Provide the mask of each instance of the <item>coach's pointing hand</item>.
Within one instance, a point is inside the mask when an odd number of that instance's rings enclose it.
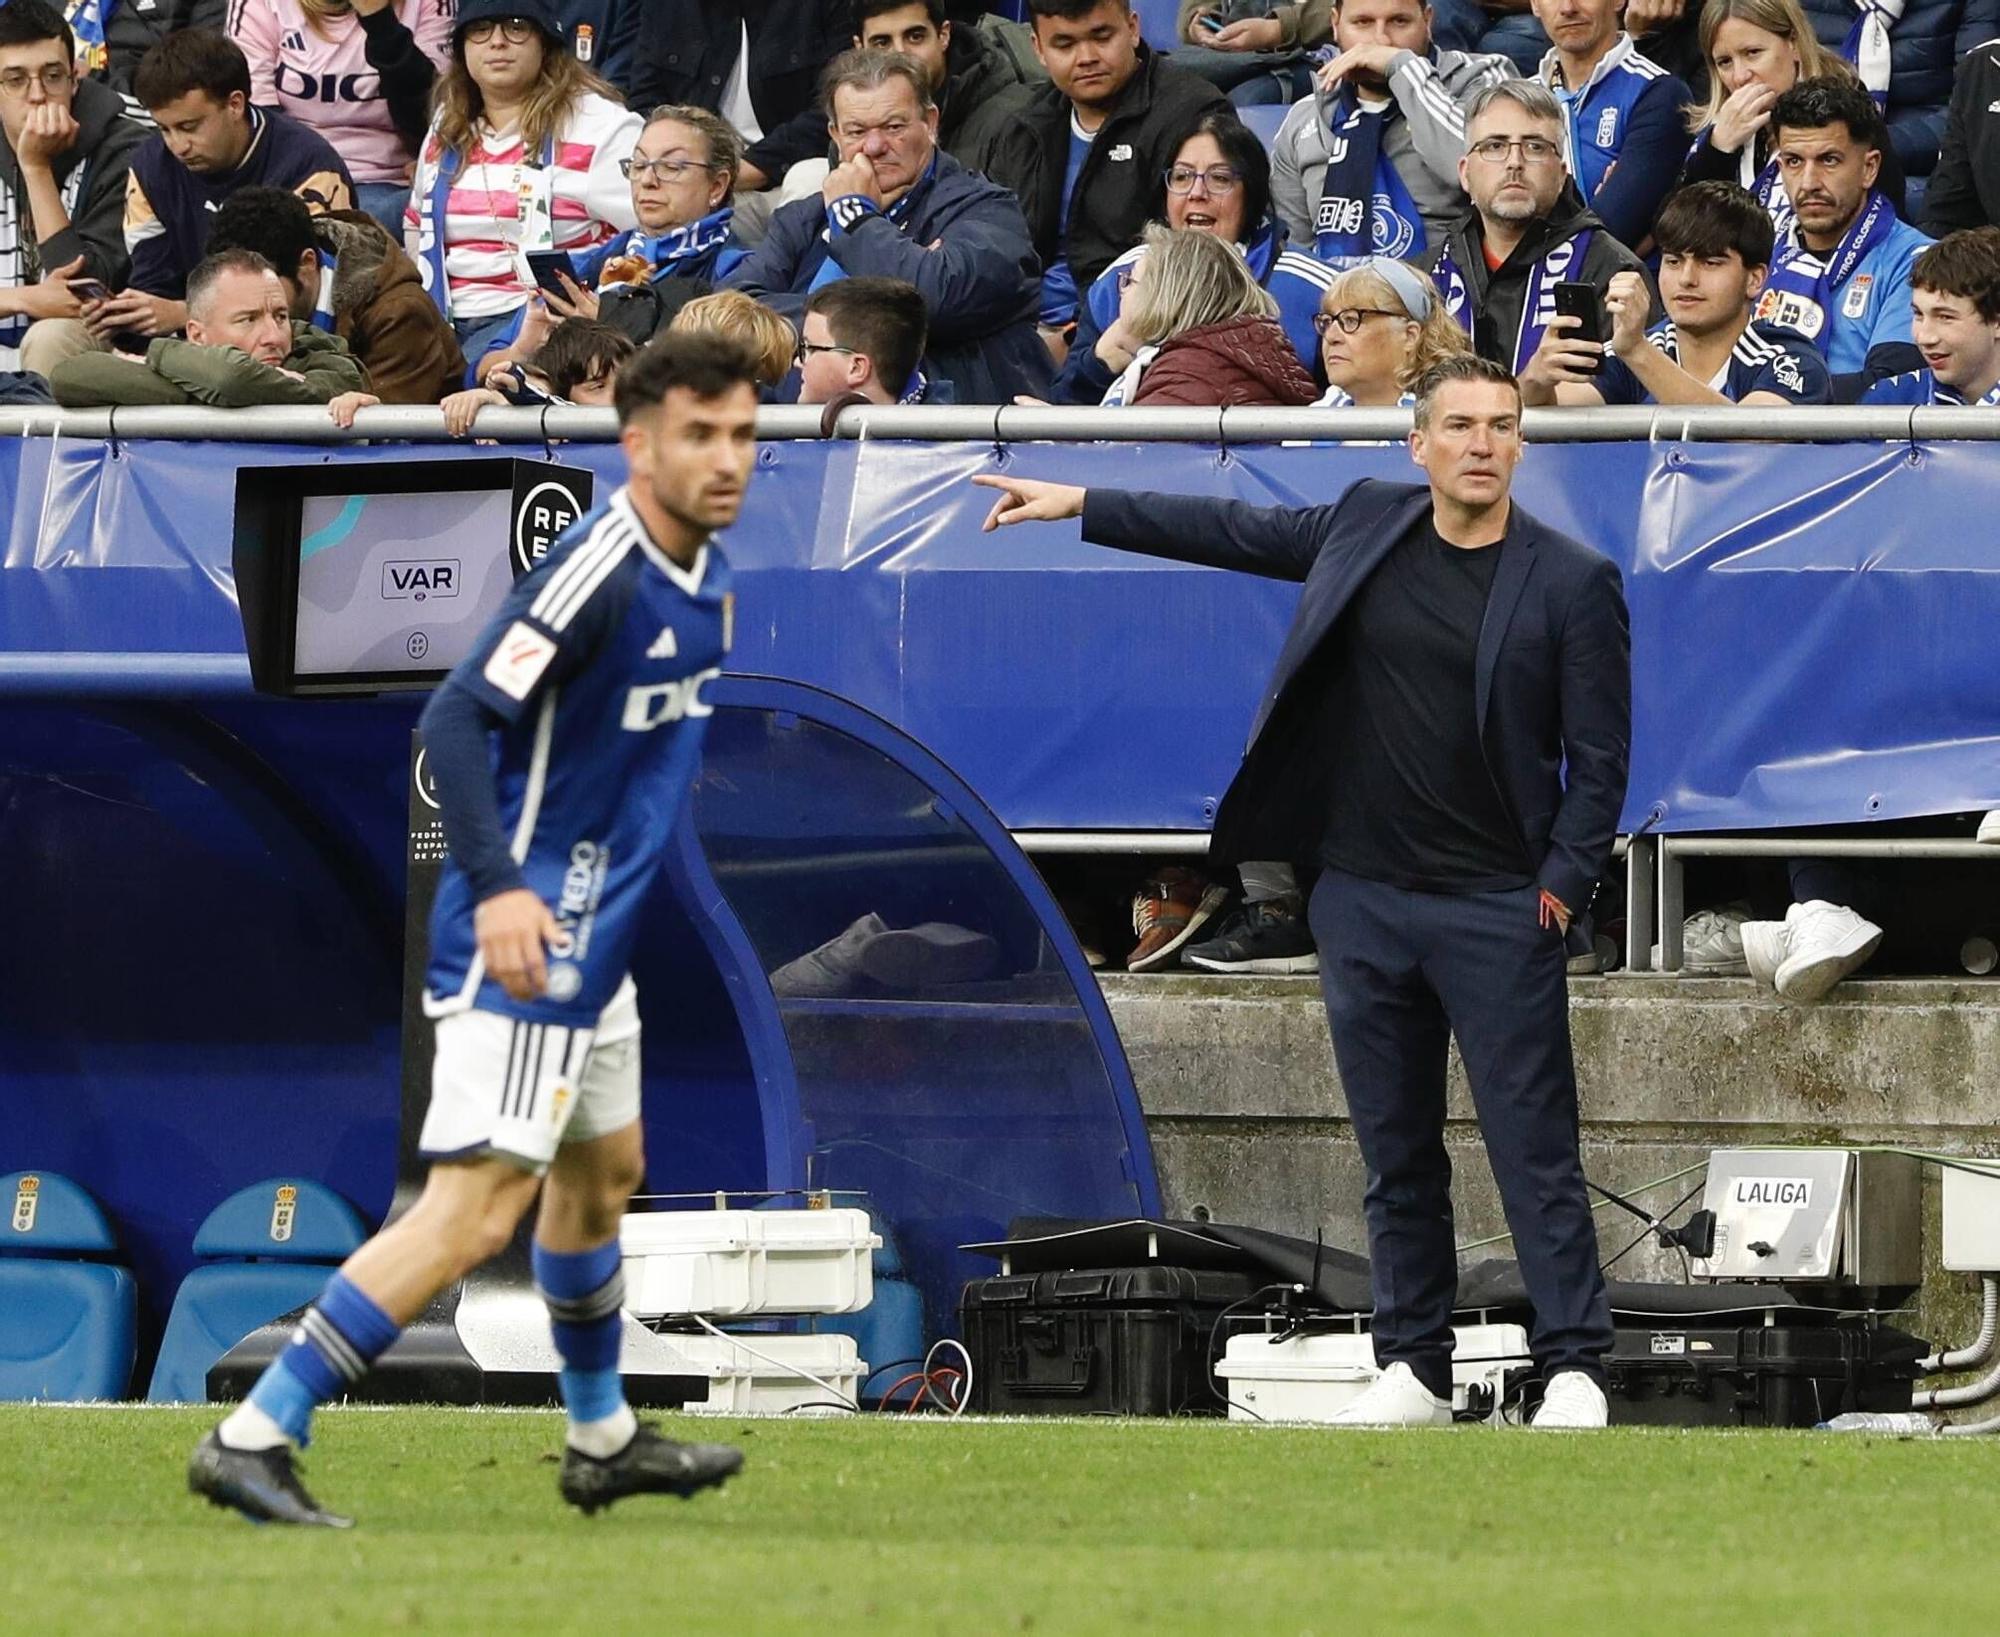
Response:
[[[1082,487],[1040,481],[993,476],[974,476],[971,480],[974,484],[1003,491],[981,526],[984,533],[1004,525],[1027,522],[1054,521],[1080,516],[1083,510],[1086,490]]]
[[[546,991],[545,947],[561,936],[560,925],[544,901],[526,887],[500,892],[478,904],[473,920],[477,945],[489,974],[500,983],[510,997],[518,1002],[536,999]]]

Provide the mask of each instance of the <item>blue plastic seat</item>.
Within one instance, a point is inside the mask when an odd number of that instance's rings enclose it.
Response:
[[[1257,137],[1268,153],[1272,149],[1279,130],[1292,105],[1282,103],[1237,108],[1236,112],[1242,124]]]
[[[1133,8],[1140,20],[1142,39],[1156,51],[1170,51],[1181,44],[1176,31],[1180,0],[1134,0]]]
[[[88,1259],[116,1255],[118,1246],[102,1210],[78,1184],[54,1173],[26,1171],[0,1177],[0,1342],[0,1400],[88,1400],[121,1398],[129,1388],[136,1348],[136,1281],[127,1269]]]
[[[351,1205],[320,1183],[277,1177],[239,1190],[211,1212],[195,1235],[195,1256],[212,1260],[189,1273],[177,1292],[147,1397],[152,1402],[204,1402],[207,1372],[232,1346],[264,1325],[313,1300],[322,1290],[330,1270],[365,1242],[366,1230]]]

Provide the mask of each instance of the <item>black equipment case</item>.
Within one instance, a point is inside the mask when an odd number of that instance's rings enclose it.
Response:
[[[1737,1328],[1658,1317],[1618,1325],[1613,1353],[1605,1360],[1612,1425],[1809,1427],[1847,1411],[1909,1411],[1912,1406],[1912,1385],[1927,1344],[1897,1328],[1859,1323],[1749,1325]]]
[[[1153,1264],[1134,1267],[996,1275],[968,1282],[961,1297],[961,1330],[974,1367],[970,1408],[983,1413],[1160,1416],[1222,1413],[1227,1405],[1210,1390],[1209,1353],[1230,1332],[1221,1323],[1236,1308],[1245,1329],[1261,1323],[1254,1299],[1268,1281],[1249,1274]]]

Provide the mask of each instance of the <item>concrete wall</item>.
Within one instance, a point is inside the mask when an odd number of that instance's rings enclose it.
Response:
[[[1767,1142],[1892,1143],[1945,1152],[2000,1153],[2000,981],[1850,981],[1817,1007],[1794,1007],[1744,981],[1624,975],[1571,982],[1571,1018],[1579,1072],[1585,1168],[1593,1181],[1622,1193],[1705,1160],[1710,1148]],[[1174,975],[1102,978],[1142,1097],[1170,1215],[1195,1214],[1307,1236],[1322,1228],[1330,1245],[1362,1249],[1361,1174],[1314,980]],[[1473,1245],[1505,1229],[1460,1065],[1453,1053],[1447,1123],[1462,1260],[1512,1255],[1508,1244]],[[1926,1284],[1918,1320],[1927,1331],[1958,1341],[1977,1321],[1971,1281],[1935,1270]],[[1679,1256],[1643,1242],[1616,1264],[1618,1277],[1680,1279]],[[1609,1207],[1597,1213],[1604,1256],[1612,1255],[1641,1233],[1641,1223]],[[1642,1195],[1661,1211],[1701,1183],[1700,1171]],[[1926,1173],[1927,1238],[1935,1261],[1936,1171]]]

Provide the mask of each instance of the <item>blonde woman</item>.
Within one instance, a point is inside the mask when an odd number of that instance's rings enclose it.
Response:
[[[637,224],[623,167],[638,140],[642,122],[617,100],[617,94],[571,55],[548,0],[463,0],[453,34],[450,60],[436,88],[434,117],[419,158],[404,228],[408,248],[432,297],[458,332],[476,384],[496,367],[533,356],[553,327],[553,316],[537,295],[529,255],[552,251],[583,255]]]
[[[1689,124],[1696,137],[1683,171],[1682,182],[1729,181],[1746,188],[1763,204],[1782,237],[1793,215],[1769,146],[1769,114],[1778,97],[1802,79],[1839,75],[1855,77],[1850,66],[1819,43],[1797,0],[1707,0],[1696,27],[1700,48],[1709,68],[1710,92],[1707,104],[1689,109]],[[1877,185],[1901,212],[1904,192],[1903,172],[1891,149],[1884,151]]]
[[[343,157],[355,184],[358,206],[400,238],[413,164],[427,127],[432,87],[450,49],[451,9],[443,0],[232,0],[227,30],[244,52],[251,70],[253,104],[275,108],[323,135]]]
[[[1321,338],[1321,361],[1330,388],[1317,402],[1326,407],[1407,407],[1414,404],[1413,385],[1429,368],[1443,358],[1472,350],[1466,333],[1445,309],[1431,280],[1407,264],[1387,258],[1375,258],[1337,273],[1322,299],[1316,326]]]
[[[770,393],[788,374],[798,354],[798,333],[788,320],[738,291],[720,291],[691,300],[681,307],[668,326],[669,333],[716,333],[744,344],[758,362],[757,379],[767,401]]]
[[[1278,306],[1232,245],[1206,232],[1150,225],[1144,233],[1145,254],[1131,265],[1118,320],[1136,348],[1132,361],[1104,396],[1105,405],[1196,406],[1281,406],[1310,404],[1317,392],[1278,319]]]

